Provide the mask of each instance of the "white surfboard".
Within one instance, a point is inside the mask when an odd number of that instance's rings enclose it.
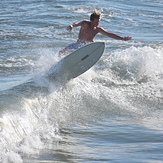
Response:
[[[96,43],[91,43],[84,46],[71,53],[67,55],[62,59],[54,66],[50,69],[48,73],[48,77],[51,79],[58,80],[63,80],[61,79],[68,80],[69,80],[78,76],[85,72],[89,69],[99,60],[103,53],[104,52],[105,44],[104,42],[94,42]]]

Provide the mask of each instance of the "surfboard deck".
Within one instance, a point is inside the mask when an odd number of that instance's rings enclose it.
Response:
[[[105,43],[103,42],[95,42],[86,45],[67,55],[62,59],[55,65],[50,69],[48,73],[48,77],[53,80],[57,80],[57,79],[61,80],[61,79],[65,80],[69,80],[74,78],[82,74],[92,67],[95,63],[99,60],[103,53],[105,48]]]

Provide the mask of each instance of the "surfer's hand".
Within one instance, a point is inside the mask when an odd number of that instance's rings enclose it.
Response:
[[[71,32],[73,28],[72,24],[71,26],[70,24],[67,28],[68,31]]]
[[[131,40],[133,38],[131,37],[127,36],[129,37],[123,37],[123,40],[126,41]]]

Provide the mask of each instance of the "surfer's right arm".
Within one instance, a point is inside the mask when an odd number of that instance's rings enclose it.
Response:
[[[82,22],[76,22],[71,25],[68,26],[67,29],[70,33],[74,27],[82,26],[84,22],[85,21],[80,21]]]

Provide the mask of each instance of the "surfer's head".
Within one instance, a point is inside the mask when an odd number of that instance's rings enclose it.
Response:
[[[91,25],[93,28],[98,26],[101,18],[101,13],[95,9],[93,13],[91,14],[90,19]]]
[[[92,21],[96,20],[94,19],[100,20],[101,18],[101,12],[99,12],[99,11],[95,9],[93,13],[91,14],[90,19]]]

